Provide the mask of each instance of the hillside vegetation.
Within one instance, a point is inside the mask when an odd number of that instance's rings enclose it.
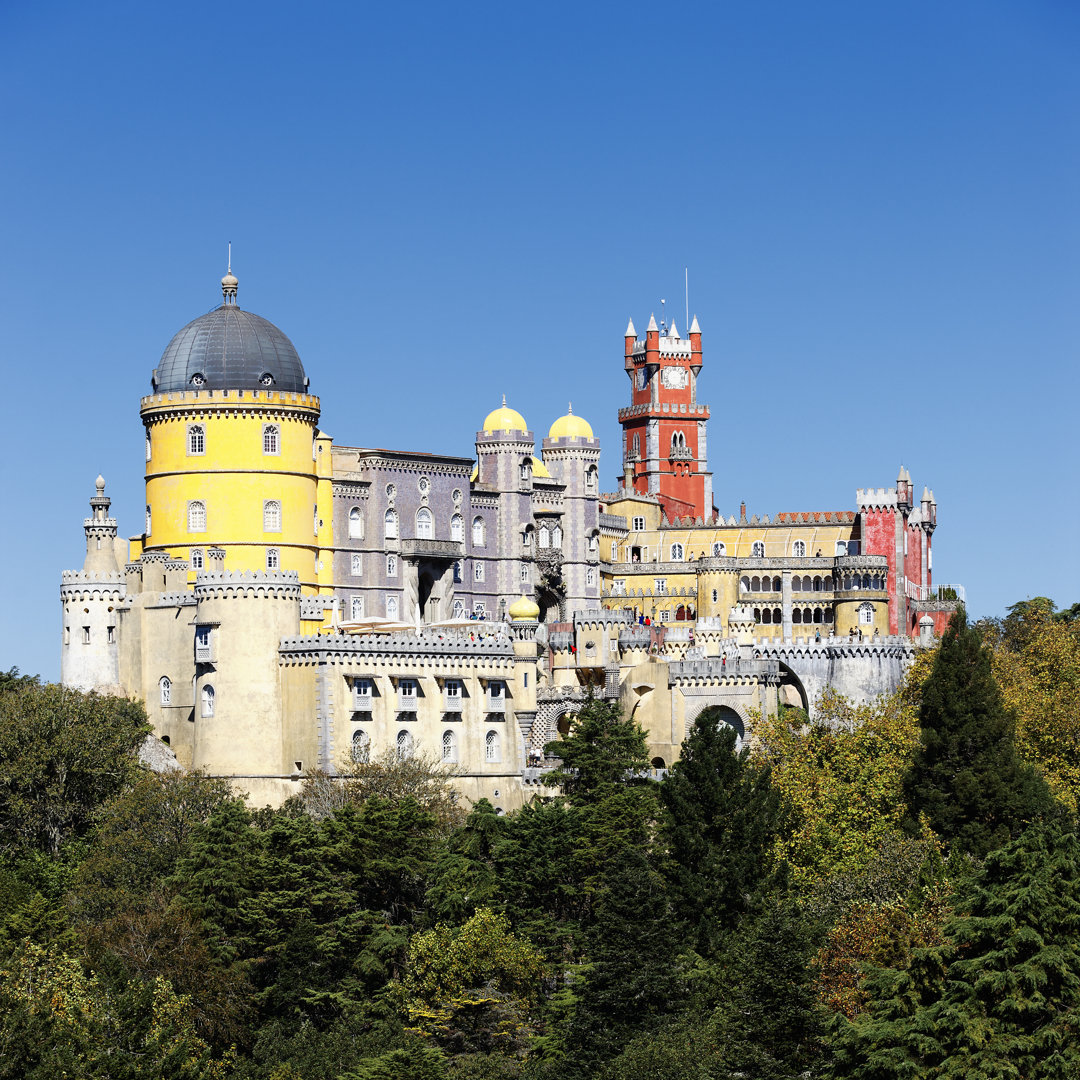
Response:
[[[250,810],[220,781],[196,774],[149,774],[136,763],[147,720],[134,703],[45,686],[12,670],[0,679],[0,1079],[99,1077],[126,1080],[681,1080],[1000,1077],[1034,1080],[1080,1076],[1080,618],[1039,597],[974,627],[959,615],[935,650],[921,654],[897,694],[864,707],[827,694],[812,725],[795,709],[756,723],[754,749],[741,748],[711,709],[699,716],[663,783],[648,781],[645,734],[607,702],[591,701],[554,751],[563,763],[545,797],[506,817],[485,802],[464,810],[442,768],[421,758],[357,764],[346,784],[313,774],[281,810]]]

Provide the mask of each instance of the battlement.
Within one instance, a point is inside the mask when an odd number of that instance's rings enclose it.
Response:
[[[332,608],[335,602],[333,597],[319,596],[309,596],[301,598],[300,619],[308,621],[317,620],[321,621],[324,617],[325,611]]]
[[[301,590],[298,571],[215,571],[199,572],[196,577],[195,595],[198,600],[229,597],[288,599],[301,600]]]
[[[301,663],[316,657],[322,660],[347,662],[351,657],[362,656],[370,658],[384,656],[389,663],[399,658],[489,658],[495,661],[514,662],[513,644],[508,637],[496,636],[472,640],[462,636],[446,637],[419,635],[406,631],[383,634],[324,634],[281,639],[278,658],[284,663]]]
[[[118,571],[99,571],[65,570],[62,573],[62,584],[109,583],[119,585],[123,585],[125,581],[125,575]]]
[[[619,609],[613,610],[598,608],[580,609],[574,612],[573,619],[575,627],[585,625],[608,625],[632,623],[634,618],[632,612]]]
[[[194,407],[218,406],[225,403],[238,405],[292,407],[319,412],[320,406],[319,398],[313,395],[264,389],[254,390],[205,389],[155,393],[140,399],[140,412],[175,406]]]
[[[877,488],[869,488],[867,489],[858,489],[856,493],[856,500],[860,510],[869,509],[895,509],[898,505],[897,493],[895,489]]]

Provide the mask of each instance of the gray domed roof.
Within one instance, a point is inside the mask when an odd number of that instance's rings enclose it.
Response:
[[[272,388],[280,391],[307,393],[308,381],[296,349],[286,335],[269,321],[228,302],[191,322],[173,337],[152,376],[154,392],[178,391],[192,389],[249,389]]]

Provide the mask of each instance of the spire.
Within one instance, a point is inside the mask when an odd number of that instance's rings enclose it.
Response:
[[[224,304],[236,304],[237,300],[237,295],[238,279],[232,274],[231,267],[231,242],[229,242],[228,249],[227,273],[221,280]]]
[[[673,319],[669,333],[669,336],[676,339],[679,339],[679,335],[676,323]]]
[[[689,332],[690,334],[701,333],[701,331],[696,314],[695,313]]]
[[[567,415],[572,415],[572,402],[568,402],[568,411]]]
[[[504,407],[505,408],[507,404],[505,392],[502,395],[502,407]]]
[[[658,331],[658,327],[655,318],[655,316],[651,314],[649,322],[647,328],[647,332],[654,332]]]
[[[627,327],[624,336],[628,338],[632,337],[636,339],[636,331],[631,317],[628,321]]]

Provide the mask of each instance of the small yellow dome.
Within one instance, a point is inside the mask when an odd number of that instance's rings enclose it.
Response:
[[[549,438],[555,439],[560,438],[573,438],[594,439],[594,434],[590,424],[581,417],[573,414],[572,406],[568,406],[568,413],[555,421],[549,431]]]
[[[509,618],[513,621],[534,621],[538,620],[540,612],[539,606],[522,594],[520,599],[510,606],[508,612]]]
[[[483,431],[487,433],[493,433],[497,431],[517,431],[526,432],[528,428],[525,420],[520,413],[506,405],[506,400],[504,394],[502,406],[488,414],[483,423]]]
[[[551,478],[551,474],[543,461],[536,457],[532,457],[532,469],[534,477],[547,478]]]

